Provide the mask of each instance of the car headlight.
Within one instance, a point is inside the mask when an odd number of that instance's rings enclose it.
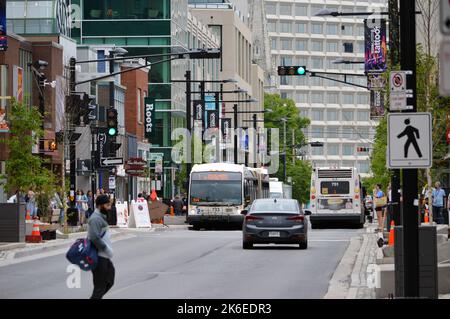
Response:
[[[239,216],[241,214],[241,210],[239,209],[236,210],[236,211]]]
[[[190,212],[191,215],[195,214],[198,212],[194,209],[193,208]]]

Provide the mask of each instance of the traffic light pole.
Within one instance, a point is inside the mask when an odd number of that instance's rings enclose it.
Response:
[[[403,192],[402,190],[403,204],[403,225],[404,237],[403,241],[404,271],[404,280],[403,284],[404,290],[404,297],[419,297],[419,243],[418,228],[419,222],[418,207],[414,203],[418,195],[418,169],[404,169],[402,178]],[[402,70],[412,70],[410,87],[413,91],[413,96],[409,104],[413,106],[413,109],[405,112],[417,112],[417,107],[416,92],[417,88],[416,83],[416,26],[415,1],[407,0],[400,0],[401,38],[401,64]]]
[[[70,191],[69,195],[70,203],[70,207],[74,208],[75,204],[76,180],[76,145],[74,140],[73,142],[69,135],[69,149],[70,171]],[[76,60],[75,58],[71,58],[69,68],[70,73],[69,84],[69,96],[72,96],[76,90],[76,72],[75,68]],[[72,104],[68,106],[69,110],[65,113],[72,117],[75,110],[74,109],[74,105]],[[70,99],[68,100],[72,102],[74,100]],[[73,125],[72,121],[70,124]]]
[[[236,132],[236,130],[238,126],[238,105],[236,104],[235,103],[233,107],[234,121],[234,128],[233,126],[234,132],[233,136],[234,138],[234,145],[233,143],[234,149],[234,164],[238,164],[238,147],[237,149],[238,142],[238,138]]]
[[[186,84],[186,127],[189,134],[190,134],[192,138],[192,132],[191,103],[191,71],[187,70],[185,74]],[[187,185],[186,190],[188,202],[190,197],[189,181],[191,169],[192,154],[193,153],[189,152],[187,153],[190,154],[190,158],[187,159],[186,166]],[[187,146],[190,148],[192,147],[192,141],[191,144]],[[187,215],[186,213],[186,217],[187,219]]]

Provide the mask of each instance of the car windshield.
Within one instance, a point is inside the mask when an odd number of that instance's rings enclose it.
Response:
[[[251,206],[251,213],[268,212],[291,212],[298,213],[298,208],[295,202],[295,201],[290,200],[288,201],[284,200],[274,201],[269,201],[263,200],[265,201],[255,201]]]
[[[201,205],[242,205],[242,175],[239,173],[211,173],[193,173],[191,183],[190,196],[191,194],[191,203]]]

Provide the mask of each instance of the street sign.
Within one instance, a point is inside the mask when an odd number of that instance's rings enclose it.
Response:
[[[100,163],[102,167],[113,166],[118,165],[122,165],[123,163],[123,158],[101,158]]]
[[[441,32],[445,35],[450,35],[450,1],[448,0],[441,0],[441,5],[440,12],[441,12],[440,19],[440,26]]]
[[[445,96],[450,96],[450,41],[443,41],[441,45],[439,56],[440,62],[440,83],[439,87],[440,91],[440,95]]]
[[[147,163],[144,159],[140,158],[130,158],[126,161],[126,165],[131,166],[146,166],[147,164]]]
[[[144,176],[145,172],[143,168],[142,169],[134,168],[130,168],[125,170],[125,173],[131,176]]]
[[[431,168],[432,164],[432,117],[430,113],[390,113],[388,116],[388,139],[387,162],[387,166],[392,169],[403,168],[407,169],[412,168]]]
[[[109,179],[109,189],[112,190],[116,188],[116,180],[115,176],[110,176]]]
[[[149,157],[149,161],[154,161],[161,157],[164,157],[164,153],[150,153]]]
[[[407,90],[407,74],[412,74],[412,71],[392,71],[390,75],[390,103],[389,107],[390,111],[400,111],[405,110],[412,109],[412,106],[408,106],[407,101],[408,98],[411,97],[410,93],[413,93],[409,90]]]

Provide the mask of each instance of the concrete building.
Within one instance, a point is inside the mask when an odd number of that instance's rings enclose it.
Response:
[[[299,65],[306,66],[308,70],[327,72],[356,73],[363,74],[364,64],[336,64],[332,62],[339,59],[357,61],[364,61],[364,26],[362,17],[316,17],[316,13],[325,8],[340,12],[367,12],[374,8],[386,8],[386,0],[365,1],[283,0],[264,0],[265,9],[268,25],[272,58],[276,65]],[[323,148],[314,147],[307,150],[308,158],[317,166],[357,166],[363,175],[369,173],[369,153],[357,154],[357,146],[369,147],[373,141],[376,123],[370,119],[369,92],[366,90],[318,78],[298,77],[281,77],[276,85],[282,97],[294,99],[303,117],[311,118],[311,125],[305,131],[309,141],[320,141],[325,143]],[[353,78],[354,83],[366,85],[365,78]]]
[[[233,118],[232,114],[233,104],[238,104],[238,110],[247,112],[252,111],[262,111],[264,107],[263,85],[264,87],[264,70],[253,61],[253,35],[248,23],[248,19],[244,18],[242,14],[239,14],[234,5],[228,1],[200,1],[190,0],[190,10],[192,14],[204,24],[209,26],[214,34],[218,35],[221,44],[222,52],[222,57],[220,63],[220,79],[234,79],[237,83],[229,83],[223,84],[223,91],[243,90],[246,93],[225,94],[223,100],[225,101],[240,101],[253,99],[257,99],[258,103],[225,103],[221,117],[224,118]],[[252,117],[252,113],[238,114],[238,127],[252,127],[251,121]],[[257,128],[264,127],[261,121],[263,117],[262,113],[257,113],[258,122],[257,123]],[[233,161],[233,154],[229,152],[224,160]],[[240,153],[244,151],[242,145],[238,145]]]

